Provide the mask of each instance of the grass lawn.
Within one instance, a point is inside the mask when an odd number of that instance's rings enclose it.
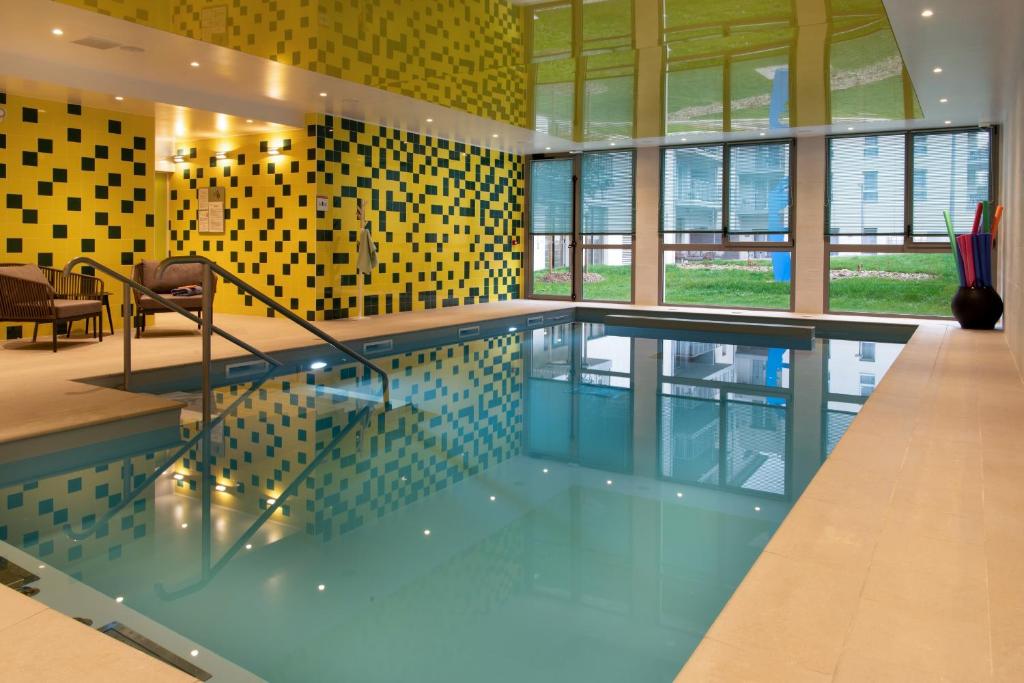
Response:
[[[830,268],[856,270],[859,265],[864,271],[876,271],[930,274],[932,279],[915,281],[901,281],[869,277],[832,280],[830,288],[830,309],[837,312],[891,313],[947,317],[951,316],[950,301],[958,287],[958,277],[950,254],[879,254],[875,255],[832,257]]]
[[[898,280],[881,277],[851,277],[830,282],[830,310],[838,312],[885,313],[936,316],[950,316],[949,302],[957,288],[957,275],[949,254],[881,254],[861,256],[843,256],[832,258],[829,268],[896,273],[923,273],[933,277],[925,280]],[[774,281],[770,272],[734,270],[687,269],[671,266],[665,270],[666,304],[788,309],[790,300],[790,283]],[[629,301],[631,292],[631,271],[629,266],[599,266],[588,266],[588,271],[602,275],[603,281],[584,284],[584,300]],[[536,271],[533,292],[539,295],[570,296],[569,282],[544,282],[539,279],[548,271]],[[769,266],[769,260],[756,260],[748,263]],[[737,264],[737,261],[711,261],[712,264]],[[564,268],[555,272],[566,273]]]

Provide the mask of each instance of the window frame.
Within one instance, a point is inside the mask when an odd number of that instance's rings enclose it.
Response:
[[[825,164],[825,190],[823,206],[824,220],[824,254],[825,266],[823,270],[823,309],[825,313],[857,316],[941,320],[951,320],[952,316],[936,316],[916,314],[848,311],[833,308],[831,304],[831,288],[830,267],[832,253],[911,253],[916,254],[939,253],[950,253],[948,241],[941,241],[921,239],[915,239],[912,225],[914,193],[913,141],[915,136],[942,133],[952,134],[985,131],[989,132],[989,201],[994,202],[999,198],[999,162],[1000,129],[998,125],[984,126],[932,127],[920,129],[842,133],[826,135]],[[830,233],[831,209],[831,143],[832,139],[874,137],[872,136],[902,135],[904,139],[904,223],[901,244],[832,244],[831,239],[843,236]],[[854,237],[865,237],[865,235],[850,235]]]
[[[794,274],[797,266],[794,234],[796,215],[796,196],[795,189],[797,182],[796,139],[791,137],[762,140],[729,141],[709,143],[691,143],[660,146],[659,166],[658,251],[658,306],[693,307],[732,310],[737,309],[759,311],[793,312],[795,308],[796,291]],[[678,251],[750,251],[785,252],[790,254],[791,262],[789,308],[740,307],[721,304],[678,304],[665,302],[665,273],[666,253]],[[782,143],[788,145],[789,157],[789,206],[788,227],[785,241],[771,242],[761,242],[729,239],[729,202],[731,185],[730,168],[730,148],[735,147],[778,145]],[[715,147],[719,145],[723,149],[722,172],[722,227],[721,231],[698,230],[664,232],[665,162],[666,151],[675,149]],[[665,234],[700,234],[720,236],[720,241],[703,244],[686,244],[666,243]],[[768,235],[781,233],[764,232]]]
[[[543,153],[530,155],[527,160],[525,172],[526,188],[524,207],[525,238],[524,243],[524,298],[543,300],[602,303],[634,304],[635,300],[636,282],[636,265],[635,258],[630,259],[630,294],[628,300],[583,299],[583,273],[586,265],[585,254],[587,250],[622,250],[624,245],[585,245],[586,235],[598,235],[602,233],[582,233],[583,212],[582,207],[582,162],[585,154],[630,152],[632,159],[632,231],[628,233],[606,233],[629,236],[629,248],[634,258],[636,251],[636,216],[637,194],[636,147],[587,150],[581,152]],[[532,185],[532,162],[557,159],[571,159],[573,163],[572,189],[573,195],[572,233],[532,233],[530,217]],[[571,285],[569,297],[536,294],[533,290],[533,238],[537,236],[556,235],[569,235]]]

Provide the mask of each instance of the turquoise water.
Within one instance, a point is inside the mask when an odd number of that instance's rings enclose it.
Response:
[[[203,457],[194,414],[186,413],[180,436],[111,458],[112,449],[84,449],[75,465],[55,461],[50,472],[0,475],[0,538],[268,681],[402,681],[671,681],[903,345],[819,338],[811,351],[751,346],[738,339],[707,342],[616,335],[600,325],[573,324],[516,333],[378,359],[392,375],[392,409],[384,411],[368,397],[376,386],[346,363],[219,389],[210,457]]]

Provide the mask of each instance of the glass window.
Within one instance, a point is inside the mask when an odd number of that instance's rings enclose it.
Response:
[[[723,226],[722,200],[723,147],[719,146],[668,148],[663,151],[662,206],[661,227],[663,232],[722,231]]]
[[[950,316],[950,302],[958,287],[958,277],[956,267],[949,251],[930,253],[908,252],[888,252],[874,253],[866,250],[855,252],[833,252],[830,256],[829,305],[830,311],[883,314],[898,314],[928,316]]]
[[[539,296],[570,297],[572,292],[571,257],[570,249],[571,235],[536,235],[531,237],[532,256],[531,293]]]
[[[828,226],[831,235],[902,235],[904,231],[905,136],[901,134],[879,136],[834,138],[829,141]]]
[[[733,146],[729,147],[729,232],[738,234],[761,233],[787,233],[789,228],[790,180],[790,146],[788,142]]]
[[[791,252],[785,251],[665,249],[663,253],[663,303],[671,305],[700,305],[776,309],[789,309],[791,304]]]
[[[955,229],[960,233],[972,229],[977,202],[989,199],[990,135],[988,130],[923,133],[912,133],[912,145],[914,178],[912,229],[913,235],[946,235],[946,229],[943,212],[948,210],[952,217]],[[920,176],[928,184],[920,191],[916,184]]]
[[[633,233],[634,209],[633,195],[634,185],[633,176],[634,156],[632,151],[586,153],[582,155],[581,185],[582,189],[582,215],[581,234],[629,234]]]
[[[573,161],[569,159],[549,159],[532,161],[531,172],[530,231],[534,234],[571,234],[573,230]]]

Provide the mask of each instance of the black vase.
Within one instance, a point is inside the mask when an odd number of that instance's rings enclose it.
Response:
[[[1003,313],[1004,309],[1003,301],[996,291],[990,286],[980,287],[960,287],[952,299],[951,304],[952,314],[964,329],[979,329],[989,330],[993,329]]]

